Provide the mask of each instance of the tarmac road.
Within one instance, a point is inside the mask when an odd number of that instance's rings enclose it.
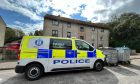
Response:
[[[25,79],[23,74],[17,74],[13,71],[15,70],[6,70],[0,71],[0,83],[3,84],[139,84],[140,82],[140,59],[134,59],[136,60],[132,60],[132,65],[128,66],[124,66],[120,65],[116,67],[105,67],[105,69],[104,70],[100,72],[96,72],[91,70],[87,70],[73,71],[62,72],[48,73],[44,74],[44,75],[41,79],[34,81],[29,81]]]

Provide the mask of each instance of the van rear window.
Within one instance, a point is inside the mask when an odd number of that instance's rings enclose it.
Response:
[[[63,39],[50,39],[50,49],[72,49],[72,41],[71,40]]]

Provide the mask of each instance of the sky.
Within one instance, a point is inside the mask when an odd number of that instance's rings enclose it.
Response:
[[[76,19],[86,21],[90,21],[96,23],[104,23],[109,21],[111,17],[112,16],[117,15],[117,16],[123,13],[130,12],[140,13],[140,4],[139,6],[140,0],[0,0],[0,15],[4,20],[7,26],[13,28],[20,29],[22,30],[27,34],[36,30],[40,30],[43,29],[43,22],[44,18],[43,18],[45,14],[59,15],[64,17]]]

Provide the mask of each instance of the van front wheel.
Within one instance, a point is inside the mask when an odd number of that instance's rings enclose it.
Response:
[[[31,64],[27,66],[25,72],[25,77],[29,80],[31,81],[39,79],[42,75],[43,74],[43,70],[42,66],[41,66],[38,64]]]
[[[104,66],[102,61],[96,61],[94,65],[95,72],[96,71],[101,71],[102,70]]]

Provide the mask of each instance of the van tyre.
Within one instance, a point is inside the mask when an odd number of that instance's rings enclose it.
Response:
[[[100,70],[101,72],[104,66],[102,61],[96,61],[94,65],[94,70],[99,72]]]
[[[43,67],[39,64],[31,64],[27,66],[25,70],[25,78],[31,81],[36,80],[40,78],[44,72]]]

